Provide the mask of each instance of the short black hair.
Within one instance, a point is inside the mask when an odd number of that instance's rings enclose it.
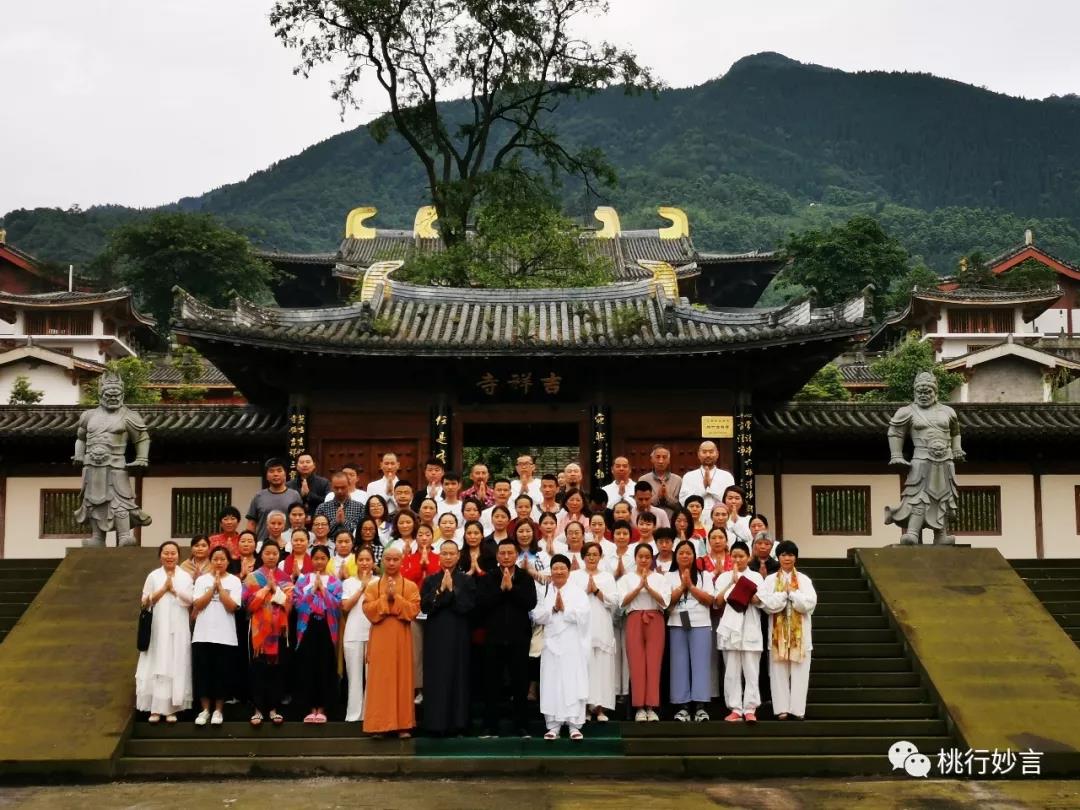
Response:
[[[234,517],[239,521],[242,517],[238,508],[232,505],[230,505],[222,509],[218,515],[218,520],[219,522],[226,517]]]
[[[399,480],[394,488],[395,492],[397,489],[407,487],[411,489],[412,485],[407,481]]]
[[[590,492],[588,498],[591,503],[603,504],[607,504],[609,499],[606,491],[601,488],[597,488]]]
[[[690,504],[688,503],[695,502],[699,504],[704,508],[704,500],[701,496],[695,495],[690,495],[684,503],[684,507]]]
[[[652,486],[648,482],[639,480],[634,487],[634,492],[643,492],[647,491],[651,493],[652,491]]]
[[[431,457],[425,461],[425,466],[435,466],[440,468],[445,471],[445,465],[442,461],[435,457]]]
[[[639,523],[650,523],[654,525],[658,524],[657,516],[650,511],[642,511],[637,515],[636,522]],[[674,537],[674,532],[672,532],[672,536]],[[659,532],[663,527],[657,531]]]
[[[264,466],[264,471],[268,472],[275,468],[279,468],[286,469],[288,465],[282,458],[274,457],[267,460]]]
[[[614,523],[611,530],[613,533],[618,530],[623,529],[628,530],[632,535],[633,529],[629,522],[620,520]]]
[[[676,533],[671,527],[660,527],[655,532],[653,536],[655,540],[660,541],[658,540],[668,539],[674,541],[676,538]]]
[[[777,558],[784,554],[790,554],[798,558],[799,552],[798,547],[795,542],[788,540],[784,540],[779,542],[775,550],[776,556]]]
[[[342,464],[340,470],[343,471],[347,470],[351,470],[355,473],[359,473],[360,469],[357,463],[351,462],[347,462]]]
[[[454,471],[444,471],[443,482],[453,482],[460,483],[461,479],[458,473]]]
[[[550,473],[546,473],[541,476],[541,481],[549,481],[553,482],[557,484],[558,483],[558,479],[556,475]]]
[[[511,484],[510,479],[503,477],[498,477],[493,480],[492,485],[493,487],[498,484],[503,483],[509,485]]]

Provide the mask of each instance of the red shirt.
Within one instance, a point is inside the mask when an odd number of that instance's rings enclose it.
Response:
[[[422,567],[421,562],[422,551],[417,551],[404,557],[401,564],[400,574],[414,583],[419,587],[422,583],[424,578],[440,571],[439,553],[432,547],[428,548],[428,563],[426,568]]]
[[[240,555],[238,546],[239,532],[231,533],[219,533],[210,536],[209,543],[211,552],[216,546],[222,546],[226,548],[229,554],[232,559],[239,559]]]

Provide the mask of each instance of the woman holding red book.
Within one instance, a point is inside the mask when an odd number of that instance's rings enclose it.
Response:
[[[724,679],[724,696],[731,713],[724,719],[729,722],[757,723],[756,710],[760,704],[759,673],[763,640],[757,594],[764,584],[760,575],[748,567],[750,556],[748,546],[741,540],[732,544],[729,552],[734,564],[732,570],[722,573],[715,581],[717,602],[723,609],[717,631],[717,648],[723,652],[725,672]]]

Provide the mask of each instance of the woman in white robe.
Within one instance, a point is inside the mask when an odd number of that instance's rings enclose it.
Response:
[[[355,554],[357,574],[345,580],[342,584],[343,591],[341,605],[343,613],[346,617],[342,641],[343,658],[346,670],[348,684],[345,722],[363,721],[367,674],[367,646],[370,635],[371,623],[362,610],[362,602],[367,586],[380,580],[374,572],[374,556],[371,548],[362,548]]]
[[[588,667],[589,691],[587,702],[587,713],[595,717],[598,722],[607,722],[609,718],[607,712],[614,710],[617,681],[620,675],[616,657],[617,649],[613,619],[618,600],[616,583],[611,573],[600,568],[602,551],[598,543],[588,542],[582,550],[583,567],[570,573],[568,582],[586,592],[590,609],[589,635],[590,639],[590,651]]]
[[[773,710],[778,720],[786,720],[791,717],[801,720],[805,717],[812,647],[811,616],[817,604],[817,596],[811,579],[795,568],[799,550],[794,542],[785,540],[777,544],[776,549],[780,570],[768,576],[758,594],[763,608],[769,615],[769,669]]]
[[[176,713],[192,707],[192,680],[190,609],[193,597],[193,580],[178,564],[180,555],[179,545],[172,541],[167,541],[159,547],[159,556],[162,566],[148,574],[142,590],[142,605],[153,609],[152,627],[149,650],[139,653],[136,675],[136,710],[150,712],[149,722],[156,724],[163,714],[167,722],[176,723]]]
[[[541,655],[540,678],[540,710],[544,715],[547,728],[544,740],[556,740],[564,724],[569,726],[571,740],[582,740],[581,727],[586,719],[586,707],[589,694],[588,660],[591,646],[590,631],[591,610],[585,592],[575,585],[569,584],[570,560],[562,554],[552,557],[550,586],[532,612],[533,621],[544,628],[544,643]]]
[[[753,602],[741,613],[726,601],[741,577],[749,578],[757,587],[756,599],[763,587],[763,581],[759,574],[748,567],[749,547],[742,540],[731,544],[730,554],[734,563],[733,569],[720,575],[715,582],[716,600],[724,608],[717,629],[717,646],[724,654],[724,697],[730,712],[724,719],[729,722],[757,723],[756,710],[760,705],[759,673],[763,644],[760,610]]]

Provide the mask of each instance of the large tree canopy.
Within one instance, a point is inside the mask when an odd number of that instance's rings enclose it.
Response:
[[[790,237],[784,247],[794,264],[783,274],[788,282],[814,288],[822,305],[831,305],[855,296],[870,283],[876,289],[875,312],[880,316],[884,309],[884,296],[894,280],[904,275],[908,268],[908,254],[900,243],[888,235],[876,219],[860,214],[843,224],[823,230],[808,230]]]
[[[614,174],[598,149],[571,147],[553,127],[551,116],[561,101],[620,85],[629,91],[654,90],[659,86],[648,69],[639,64],[634,54],[609,43],[591,43],[574,34],[583,18],[607,13],[604,0],[278,0],[270,15],[276,35],[301,55],[296,71],[306,76],[315,67],[329,62],[341,68],[331,95],[345,107],[356,102],[356,90],[363,77],[374,76],[389,102],[389,111],[369,127],[380,142],[397,132],[422,164],[443,239],[451,247],[464,242],[471,212],[488,173],[501,171],[515,159],[525,155],[550,170],[552,176],[576,175],[589,185],[614,182]],[[463,103],[447,107],[439,102],[465,97]]]
[[[222,225],[211,215],[172,212],[152,214],[148,219],[121,226],[112,232],[107,248],[93,263],[104,279],[119,281],[132,287],[138,300],[156,319],[159,332],[163,335],[168,332],[172,307],[174,286],[180,286],[212,306],[226,306],[234,292],[261,303],[270,302],[269,284],[277,275],[271,265],[255,256],[252,247],[246,238]]]

